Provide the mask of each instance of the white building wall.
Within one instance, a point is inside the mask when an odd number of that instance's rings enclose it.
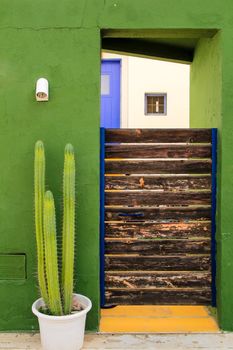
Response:
[[[102,58],[122,58],[121,71],[121,128],[189,128],[189,88],[190,66],[183,64],[155,60],[135,57],[115,55],[116,54],[103,53]],[[167,93],[167,115],[145,115],[145,93]]]

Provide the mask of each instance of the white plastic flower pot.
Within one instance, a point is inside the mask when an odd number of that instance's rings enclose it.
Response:
[[[74,298],[83,306],[83,310],[70,315],[60,316],[53,316],[44,314],[37,310],[44,306],[44,302],[42,298],[38,299],[33,303],[32,307],[32,311],[38,318],[39,323],[40,331],[41,342],[43,350],[79,350],[83,347],[85,328],[86,316],[87,312],[91,309],[92,305],[90,299],[82,295],[78,294],[74,294]]]

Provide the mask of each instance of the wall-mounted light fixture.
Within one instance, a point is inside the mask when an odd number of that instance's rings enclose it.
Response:
[[[44,101],[48,101],[49,95],[49,89],[48,80],[44,78],[41,78],[37,80],[36,85],[36,100],[39,101],[43,102]]]

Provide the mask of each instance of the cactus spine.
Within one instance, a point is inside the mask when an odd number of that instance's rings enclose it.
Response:
[[[55,208],[53,196],[51,191],[45,192],[45,162],[44,147],[42,142],[38,141],[35,146],[35,215],[36,233],[38,268],[38,277],[41,294],[49,311],[53,315],[71,314],[72,308],[73,280],[74,261],[75,213],[75,163],[73,146],[69,144],[66,145],[65,150],[63,184],[63,201],[64,209],[63,213],[62,244],[62,256],[60,261],[57,247],[56,226]],[[58,266],[61,266],[61,271],[59,271]]]
[[[73,281],[74,259],[74,251],[75,229],[75,167],[74,152],[72,144],[67,144],[65,148],[64,172],[63,177],[63,214],[62,253],[62,290],[63,296],[64,314],[70,314],[72,305]]]
[[[41,292],[41,296],[42,296],[46,304],[48,303],[48,296],[46,283],[45,270],[44,244],[43,227],[43,207],[44,203],[45,181],[45,162],[44,147],[42,141],[37,141],[35,148],[35,153],[34,176],[34,182],[35,190],[34,194],[35,206],[35,217],[36,235],[37,253],[38,277],[39,287]]]

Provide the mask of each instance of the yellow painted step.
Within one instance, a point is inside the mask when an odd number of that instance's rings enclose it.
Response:
[[[202,332],[206,333],[213,332],[218,332],[219,330],[218,326],[214,318],[210,316],[206,307],[200,306],[119,306],[111,309],[103,309],[101,313],[100,332],[107,333],[166,333],[183,333]]]
[[[102,309],[100,314],[104,317],[111,316],[123,317],[134,316],[142,316],[149,317],[147,316],[160,317],[175,317],[179,316],[194,317],[198,317],[209,316],[208,309],[202,306],[164,306],[160,305],[158,306],[150,305],[142,306],[137,305],[133,306],[118,306],[113,308],[107,309]]]

